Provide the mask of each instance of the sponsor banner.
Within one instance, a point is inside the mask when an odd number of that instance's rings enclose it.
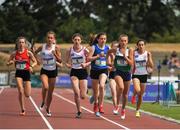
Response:
[[[148,83],[146,86],[146,90],[143,96],[143,101],[146,102],[153,102],[157,100],[158,96],[158,84],[156,83]],[[173,86],[168,84],[169,83],[163,83],[159,84],[159,96],[160,96],[159,100],[164,100],[162,101],[168,100],[170,93],[170,87],[173,88]],[[71,83],[70,76],[68,75],[59,75],[56,79],[56,87],[66,87],[71,88]],[[41,87],[42,85],[39,75],[31,75],[31,83],[32,87]],[[5,74],[0,73],[0,84],[8,84],[8,74],[9,73]],[[13,71],[10,75],[10,85],[15,87],[16,83]],[[131,101],[131,98],[133,94],[133,86],[131,83],[130,89],[128,95],[128,100]],[[107,82],[106,87],[106,95],[107,97],[111,97],[111,94],[109,85]],[[89,76],[88,79],[88,87],[91,88],[91,80]]]
[[[146,86],[146,91],[144,93],[143,97],[143,101],[148,102],[153,102],[157,100],[158,98],[158,84],[151,84],[153,85],[149,84],[147,85]],[[165,94],[162,93],[166,91],[163,91],[163,87],[164,88],[167,86],[165,85],[160,85],[159,88],[159,100],[162,100],[163,95],[167,95]],[[128,96],[128,100],[131,101],[131,98],[133,94],[134,88],[132,84],[130,87],[130,88]]]
[[[9,81],[10,79],[9,84],[11,87],[15,87],[16,85],[15,72],[16,71],[12,71],[11,73],[10,71],[10,76],[8,77],[10,78]]]
[[[59,75],[56,79],[56,87],[66,87],[70,88],[72,86],[71,83],[70,76],[68,75]],[[89,76],[88,78],[88,86],[90,89],[91,85],[91,80]]]
[[[8,85],[8,73],[0,73],[0,85]]]
[[[41,87],[42,86],[41,83],[40,76],[38,75],[33,75],[32,73],[31,78],[31,86],[34,87]],[[10,78],[9,85],[12,87],[16,87],[16,82],[15,75],[15,71],[11,71],[13,72],[10,72]]]
[[[157,100],[158,98],[158,84],[157,82],[155,83],[148,83],[146,86],[146,90],[143,96],[143,101],[148,102],[153,102]],[[71,83],[70,76],[68,75],[61,75],[57,77],[56,82],[56,86],[59,87],[69,87],[69,88],[71,87]],[[162,81],[159,85],[159,96],[160,96],[159,100],[167,100],[168,96],[170,92],[169,93],[169,88],[170,86],[166,83],[162,83]],[[134,89],[132,84],[131,83],[130,88],[128,95],[128,100],[131,101],[131,98],[133,94],[133,89]],[[106,87],[106,95],[107,97],[111,97],[111,94],[109,85],[107,82]],[[88,87],[91,88],[91,80],[88,76]]]
[[[145,93],[144,91],[143,100],[145,102],[153,102],[157,101],[158,97],[158,84],[147,84],[146,89]],[[168,100],[169,96],[167,95],[170,95],[170,90],[169,92],[170,86],[172,90],[173,88],[173,87],[169,85],[164,83],[165,84],[160,84],[159,87],[159,101],[163,101]],[[131,83],[128,95],[128,101],[132,101],[131,100],[133,93],[134,88],[132,84]],[[108,83],[106,86],[106,95],[107,97],[111,97],[111,93],[110,88]]]
[[[68,75],[59,75],[56,79],[56,87],[71,87],[71,83],[70,76]]]
[[[31,75],[31,86],[34,87],[41,87],[42,85],[42,83],[39,75]]]

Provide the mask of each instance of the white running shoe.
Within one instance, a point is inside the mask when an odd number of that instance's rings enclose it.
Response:
[[[39,108],[41,111],[45,110],[43,109],[45,108],[40,106]]]
[[[76,118],[81,118],[81,114],[83,114],[81,112],[77,112],[76,114]]]
[[[50,117],[53,115],[49,112],[48,114],[47,112],[47,116]]]
[[[119,113],[119,106],[115,106],[117,107],[114,107],[113,112],[114,115],[118,115]]]
[[[121,119],[124,120],[125,118],[125,110],[122,110],[121,113]]]
[[[39,108],[42,112],[44,109],[44,103],[42,102],[40,107]]]
[[[96,117],[100,117],[101,116],[100,112],[95,112]]]
[[[53,116],[52,115],[50,110],[46,110],[48,118],[49,117]]]

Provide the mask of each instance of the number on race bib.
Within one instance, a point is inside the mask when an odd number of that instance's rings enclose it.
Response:
[[[75,64],[79,64],[83,63],[83,57],[75,57],[77,58],[72,58],[72,63]]]
[[[24,63],[17,63],[16,66],[17,69],[21,69],[21,70],[25,69],[25,65],[27,64]]]
[[[43,64],[46,65],[51,65],[55,63],[55,60],[53,59],[43,59]]]
[[[104,60],[99,60],[101,59],[95,61],[95,63],[96,65],[101,66],[106,66],[106,61]]]

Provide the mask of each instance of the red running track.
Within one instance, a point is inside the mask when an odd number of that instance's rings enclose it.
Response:
[[[52,117],[47,117],[45,111],[40,111],[38,107],[41,102],[41,89],[37,88],[32,88],[32,93],[30,98],[25,100],[26,112],[25,116],[19,116],[20,109],[17,92],[17,88],[8,88],[2,89],[1,87],[0,92],[0,129],[58,129],[180,129],[180,124],[169,121],[155,117],[142,113],[140,118],[135,118],[135,110],[126,110],[126,120],[121,120],[119,115],[113,115],[112,110],[113,106],[109,103],[104,104],[105,113],[100,117],[96,117],[92,111],[93,106],[90,104],[88,99],[84,100],[81,100],[82,112],[82,118],[80,119],[75,118],[76,108],[73,97],[73,93],[71,89],[58,89],[60,88],[55,89],[51,106]]]

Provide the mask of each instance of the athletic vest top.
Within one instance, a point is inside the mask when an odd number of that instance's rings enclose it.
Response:
[[[147,52],[146,50],[143,54],[139,54],[137,50],[134,52],[134,61],[135,61],[133,74],[136,75],[143,75],[148,74],[147,69],[147,63],[148,55],[147,57]]]
[[[26,49],[21,53],[20,54],[17,50],[15,56],[15,65],[16,69],[21,70],[29,70],[30,64],[30,59],[28,55],[28,50]]]
[[[100,57],[97,59],[91,62],[91,68],[95,70],[96,69],[107,69],[106,59],[106,55],[109,49],[109,46],[105,45],[103,49],[99,48],[98,44],[93,45],[94,47],[94,52],[93,56],[96,56],[97,54],[104,53],[105,55],[105,57]]]
[[[55,51],[55,45],[53,44],[51,48],[52,49],[48,49],[46,48],[47,44],[44,44],[42,48],[41,55],[43,67],[43,69],[48,70],[55,70],[56,68],[56,59],[52,52],[53,51]]]
[[[125,72],[130,72],[131,68],[131,67],[127,62],[124,57],[119,48],[118,47],[115,55],[114,65],[116,70],[119,70]],[[129,49],[126,49],[125,55],[128,57],[129,55]]]
[[[82,46],[81,45],[81,50],[78,52],[76,52],[73,48],[73,46],[70,50],[70,54],[72,63],[72,68],[77,69],[82,69],[81,64],[86,62],[86,58],[85,53],[86,48]]]

